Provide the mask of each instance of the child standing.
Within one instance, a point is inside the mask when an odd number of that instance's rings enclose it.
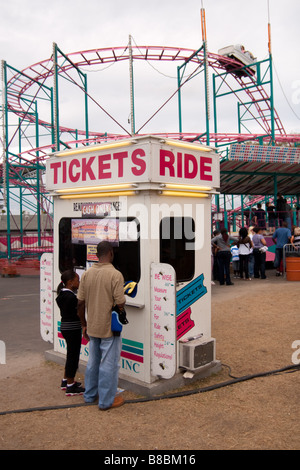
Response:
[[[239,253],[239,249],[237,245],[233,245],[231,248],[232,262],[232,266],[234,274],[234,278],[238,278],[240,274],[240,268]]]
[[[57,289],[57,296],[56,301],[61,313],[61,332],[67,344],[67,353],[65,367],[65,376],[62,381],[61,388],[66,390],[66,396],[81,395],[83,394],[85,389],[79,386],[82,385],[75,381],[75,377],[79,362],[82,335],[81,324],[80,320],[77,314],[77,309],[78,301],[75,293],[79,286],[79,278],[78,274],[71,270],[62,273],[61,278],[61,282]]]

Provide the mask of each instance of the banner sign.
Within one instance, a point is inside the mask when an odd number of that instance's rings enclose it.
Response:
[[[183,336],[196,325],[194,322],[191,318],[191,314],[192,312],[190,307],[177,317],[177,340],[178,340]]]
[[[202,274],[199,276],[177,292],[176,298],[177,306],[177,315],[179,315],[187,309],[200,298],[207,293],[207,288],[203,285],[204,279],[204,275]]]
[[[220,184],[219,169],[219,158],[213,150],[199,145],[199,150],[197,145],[192,146],[187,143],[181,143],[179,148],[178,143],[162,144],[160,139],[152,137],[139,139],[137,143],[124,142],[124,148],[121,141],[118,149],[113,148],[114,144],[108,145],[90,146],[84,149],[62,152],[49,158],[46,162],[46,189],[51,190],[92,187],[100,189],[100,185],[112,185],[116,184],[149,182],[160,183],[173,183],[218,188]],[[84,212],[92,214],[96,211],[103,211],[101,207],[90,207],[84,206]]]

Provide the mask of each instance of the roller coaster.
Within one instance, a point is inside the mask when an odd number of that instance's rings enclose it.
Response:
[[[215,147],[220,154],[221,161],[226,161],[232,145],[247,144],[297,149],[300,142],[300,135],[287,134],[274,105],[274,97],[271,52],[267,59],[252,62],[251,68],[235,58],[208,52],[206,39],[198,50],[174,47],[132,45],[130,36],[127,46],[99,48],[65,54],[54,42],[51,57],[19,70],[2,61],[1,67],[2,93],[1,115],[3,152],[0,167],[0,203],[2,198],[2,222],[6,217],[7,253],[11,257],[10,240],[11,229],[10,218],[13,204],[19,205],[20,214],[26,210],[37,217],[37,228],[39,238],[51,226],[52,204],[45,188],[45,161],[52,152],[63,149],[120,139],[128,136],[149,134],[192,142],[198,141]],[[176,69],[177,83],[170,95],[166,97],[157,110],[136,130],[135,125],[134,80],[133,67],[140,62],[160,64],[168,63]],[[119,123],[88,90],[88,71],[125,62],[129,63],[131,111],[128,127]],[[202,81],[203,92],[199,101],[203,115],[202,128],[187,132],[183,130],[182,107],[184,87],[199,74]],[[84,110],[81,129],[64,125],[60,110],[61,90],[59,86],[63,77],[84,96]],[[178,129],[173,132],[147,132],[150,122],[172,100],[178,98]],[[237,131],[232,133],[219,131],[220,104],[225,99],[230,100],[237,109]],[[120,133],[90,129],[89,108],[92,102]],[[242,207],[249,204],[248,194],[243,198]],[[47,222],[41,226],[41,214],[46,215]],[[256,201],[262,196],[252,193]],[[27,228],[21,223],[20,232]],[[215,210],[219,203],[214,202]]]

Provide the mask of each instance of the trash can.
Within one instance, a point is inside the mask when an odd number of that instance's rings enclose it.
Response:
[[[300,257],[287,257],[286,260],[286,277],[288,281],[300,281]]]

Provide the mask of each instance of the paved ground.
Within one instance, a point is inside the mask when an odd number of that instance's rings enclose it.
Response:
[[[39,313],[40,308],[39,283],[39,277],[35,276],[22,276],[24,277],[4,278],[0,278],[0,340],[5,342],[6,348],[6,365],[0,364],[0,379],[15,372],[23,370],[30,365],[39,364],[44,352],[49,348],[49,344],[43,341],[40,334]],[[20,358],[23,361],[19,362]]]
[[[299,303],[300,283],[288,282],[270,272],[267,280],[256,280],[249,282],[234,279],[235,286],[212,286],[212,331],[217,343],[217,357],[224,365],[220,373],[181,390],[182,396],[156,401],[141,402],[139,397],[125,391],[124,396],[127,403],[123,407],[105,412],[99,412],[96,406],[72,408],[73,404],[82,404],[82,397],[66,398],[59,386],[64,367],[44,361],[44,352],[50,346],[41,339],[39,331],[39,277],[0,278],[0,339],[6,343],[6,365],[0,363],[1,394],[0,411],[39,407],[65,407],[49,410],[0,416],[0,449],[95,449],[104,451],[145,450],[151,451],[170,450],[269,449],[290,450],[300,448],[299,427],[299,372],[274,374],[253,379],[222,388],[214,388],[211,392],[186,395],[187,389],[203,388],[230,380],[228,365],[236,377],[279,369],[292,364],[292,343],[300,338]]]

